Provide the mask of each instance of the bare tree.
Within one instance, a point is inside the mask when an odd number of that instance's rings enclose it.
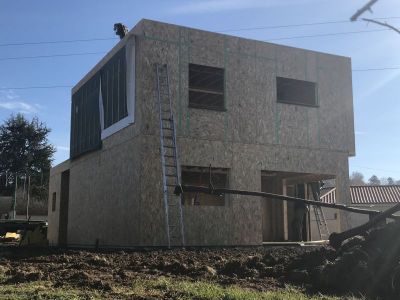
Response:
[[[365,185],[364,178],[363,174],[359,172],[353,172],[350,177],[350,185]]]
[[[381,185],[381,181],[379,179],[376,175],[373,175],[369,178],[368,183],[369,181],[369,185]]]

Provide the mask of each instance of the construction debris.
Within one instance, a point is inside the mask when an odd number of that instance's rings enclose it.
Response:
[[[298,263],[297,274],[303,274],[302,281],[307,282],[316,289],[341,294],[346,293],[361,294],[373,299],[398,299],[400,292],[400,222],[396,221],[380,227],[371,229],[366,231],[361,235],[354,236],[344,241],[341,246],[337,250],[333,259],[328,257],[321,263],[316,265],[311,263],[306,256],[295,258]]]

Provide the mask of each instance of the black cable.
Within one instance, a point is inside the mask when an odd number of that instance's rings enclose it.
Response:
[[[88,55],[103,54],[107,52],[105,51],[101,52],[88,52],[76,53],[58,54],[46,55],[32,56],[28,56],[12,57],[0,58],[0,61],[13,60],[33,59],[42,58],[61,57],[77,56]]]
[[[24,42],[12,43],[8,43],[0,44],[0,47],[11,46],[33,45],[50,44],[72,43],[81,42],[101,41],[110,40],[116,40],[119,38],[92,38],[90,39],[84,39],[66,40],[50,41],[30,42]]]

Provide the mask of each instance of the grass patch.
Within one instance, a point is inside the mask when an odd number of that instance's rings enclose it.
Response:
[[[187,300],[191,299],[202,300],[220,299],[221,300],[243,300],[247,299],[262,300],[329,300],[360,299],[358,298],[345,298],[325,296],[309,296],[294,288],[289,287],[284,290],[261,292],[256,291],[233,286],[229,287],[224,287],[215,283],[199,281],[197,282],[181,281],[164,277],[156,279],[140,279],[134,280],[131,286],[114,285],[112,291],[108,292],[102,292],[90,289],[84,287],[80,289],[75,287],[66,286],[58,288],[54,288],[53,284],[48,281],[37,281],[28,283],[14,284],[5,284],[5,281],[0,282],[0,299],[22,300],[23,299],[54,299],[58,300],[71,299],[141,299],[149,298],[160,299],[166,298],[171,299]]]
[[[231,287],[224,287],[214,283],[198,281],[200,282],[178,281],[163,277],[162,277],[157,280],[135,280],[129,294],[133,296],[144,297],[148,296],[161,298],[165,296],[178,299],[188,299],[209,300],[213,299],[230,300],[243,300],[247,299],[262,300],[329,300],[352,299],[356,300],[358,298],[345,298],[325,296],[309,296],[294,288],[288,288],[284,290],[261,292],[256,291],[233,286]]]
[[[64,300],[97,299],[105,299],[95,291],[88,292],[68,287],[69,288],[53,288],[51,283],[47,282],[35,282],[31,283],[11,284],[0,284],[0,299],[15,300]]]

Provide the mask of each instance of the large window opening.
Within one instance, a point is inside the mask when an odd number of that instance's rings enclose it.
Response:
[[[126,85],[126,61],[125,46],[115,54],[102,68],[100,72],[101,76],[101,94],[102,98],[104,122],[103,129],[107,128],[128,116]]]
[[[224,99],[224,69],[220,68],[206,66],[193,64],[189,64],[189,107],[217,110],[225,110]]]
[[[99,116],[99,96],[100,84],[99,75],[95,74],[92,78],[87,81],[81,88],[72,95],[71,116],[70,158],[73,158],[90,151],[96,150],[101,148],[101,130]]]
[[[187,167],[182,167],[182,173],[181,180],[183,185],[209,186],[209,168],[205,167]],[[183,195],[183,201],[184,205],[211,206],[225,206],[225,196],[213,195],[202,193],[189,192],[185,192]],[[212,178],[212,183],[215,188],[228,188],[228,169],[220,168],[211,168]]]
[[[276,77],[277,93],[277,101],[283,103],[302,105],[311,106],[317,106],[316,87],[316,83],[307,81],[286,78],[280,77]]]
[[[134,115],[135,79],[135,48],[134,37],[126,43],[126,45],[119,50],[89,79],[78,89],[72,94],[71,119],[71,128],[70,157],[75,158],[87,152],[100,149],[102,145],[102,140],[134,122]]]

